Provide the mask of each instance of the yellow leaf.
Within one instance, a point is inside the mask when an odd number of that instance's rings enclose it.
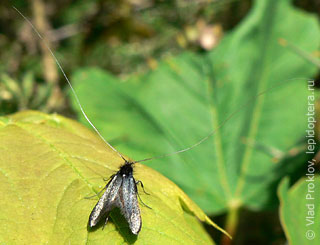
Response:
[[[142,228],[138,236],[132,235],[124,218],[117,209],[111,213],[111,220],[103,230],[103,221],[96,229],[90,229],[87,224],[90,213],[99,198],[88,199],[84,198],[99,192],[106,184],[103,179],[115,173],[123,163],[122,159],[103,142],[96,134],[74,121],[55,114],[50,115],[33,111],[27,111],[4,117],[0,117],[0,185],[1,192],[0,207],[0,241],[9,244],[102,244],[106,242],[110,244],[130,243],[143,244],[212,244],[213,242],[199,220],[208,223],[225,233],[222,229],[215,225],[194,202],[189,199],[184,192],[168,179],[145,165],[139,164],[134,165],[134,179],[143,181],[147,195],[138,187],[140,198],[153,209],[146,208],[140,201],[142,221]]]

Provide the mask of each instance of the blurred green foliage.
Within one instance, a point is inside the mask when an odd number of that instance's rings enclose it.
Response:
[[[207,54],[197,55],[186,53],[177,57],[169,58],[158,64],[157,68],[143,75],[133,76],[122,82],[102,70],[81,68],[74,76],[72,80],[77,92],[87,111],[105,137],[109,139],[122,152],[136,160],[179,150],[191,145],[217,128],[233,113],[241,108],[241,113],[231,119],[207,141],[192,150],[182,154],[146,163],[166,175],[185,190],[208,214],[215,215],[226,212],[230,215],[237,214],[240,209],[263,210],[278,205],[276,189],[279,182],[285,175],[301,174],[301,167],[307,160],[306,156],[302,156],[301,140],[304,136],[307,121],[303,116],[306,110],[308,92],[305,79],[316,75],[317,67],[292,51],[282,43],[284,39],[293,43],[307,53],[313,53],[318,49],[318,43],[313,40],[320,40],[320,33],[316,18],[295,9],[290,5],[290,1],[269,1],[258,1],[246,19],[233,31],[224,37],[218,47]],[[236,224],[238,216],[225,228],[232,233],[232,227]],[[258,97],[254,96],[269,88],[275,91],[269,91]],[[299,151],[293,156],[288,153],[293,149]],[[73,105],[81,117],[78,106],[74,101]],[[295,110],[287,110],[293,106]]]

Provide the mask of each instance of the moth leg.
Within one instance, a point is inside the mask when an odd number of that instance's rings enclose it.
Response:
[[[145,206],[150,209],[152,209],[152,208],[144,203],[141,198],[139,194],[139,192],[137,192],[137,194],[141,203]]]
[[[140,181],[136,181],[136,185],[140,184],[145,194],[150,195],[150,194],[145,191],[144,186],[142,182],[143,181],[138,180]]]
[[[103,179],[105,182],[111,179],[116,175],[115,174],[111,175],[111,176],[107,178],[103,178]]]
[[[103,191],[108,187],[106,186],[96,194],[92,196],[86,197],[84,198],[86,199],[90,199],[97,196],[99,197],[99,196],[102,192]],[[103,178],[104,182],[105,181],[112,179],[115,175],[114,174],[112,175],[108,178]]]
[[[102,230],[104,230],[104,229],[107,224],[109,216],[109,214],[107,214],[104,224]]]
[[[88,197],[83,197],[86,199],[91,199],[97,196],[99,197],[99,196],[102,192],[103,191],[107,188],[105,187],[97,193],[93,195]]]

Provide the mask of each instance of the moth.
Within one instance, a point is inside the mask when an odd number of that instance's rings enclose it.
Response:
[[[137,194],[138,196],[137,184],[140,183],[143,188],[143,185],[141,181],[136,181],[133,175],[133,166],[134,162],[128,162],[126,159],[125,162],[120,168],[118,172],[110,177],[110,180],[105,187],[105,191],[93,209],[90,215],[89,220],[89,226],[92,227],[96,226],[103,217],[105,217],[105,226],[108,220],[110,211],[115,207],[119,208],[122,214],[128,222],[130,229],[133,234],[137,235],[141,229],[142,223],[141,217],[140,210],[138,203]]]

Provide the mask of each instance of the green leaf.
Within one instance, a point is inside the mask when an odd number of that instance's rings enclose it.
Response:
[[[234,112],[241,110],[210,138],[195,149],[178,155],[145,163],[165,175],[176,183],[208,213],[217,213],[243,206],[255,209],[261,209],[276,202],[275,189],[279,180],[286,174],[287,168],[280,161],[276,164],[272,162],[273,152],[278,152],[283,157],[304,135],[306,121],[303,116],[306,112],[307,94],[306,81],[317,72],[317,68],[285,46],[280,45],[279,40],[288,40],[309,54],[317,50],[320,37],[317,20],[314,16],[295,9],[290,5],[290,1],[261,0],[256,2],[249,16],[232,32],[223,39],[217,49],[207,55],[198,55],[186,53],[174,58],[169,58],[160,63],[157,69],[141,75],[133,77],[126,81],[121,81],[104,71],[97,69],[82,69],[75,73],[72,80],[82,103],[89,116],[108,141],[114,145],[117,149],[136,160],[171,152],[182,149],[193,144],[217,128]],[[249,98],[254,98],[260,92],[270,88],[274,88],[247,103]],[[73,99],[73,106],[83,118]],[[261,148],[269,150],[257,150]]]
[[[142,229],[138,236],[132,235],[124,218],[116,211],[111,213],[111,220],[102,231],[102,225],[93,230],[88,229],[87,224],[90,213],[96,203],[98,198],[88,200],[84,198],[100,191],[105,185],[102,177],[108,177],[117,171],[123,162],[96,134],[78,123],[55,114],[49,115],[33,111],[28,111],[0,118],[0,187],[1,193],[0,206],[1,210],[0,241],[9,244],[99,244],[130,244],[136,240],[136,244],[212,244],[213,242],[204,229],[199,220],[207,223],[219,229],[203,212],[200,208],[189,199],[179,188],[166,178],[150,168],[137,163],[134,168],[134,177],[143,182],[148,195],[139,189],[141,198],[152,210],[140,204],[142,219]]]
[[[320,238],[320,225],[319,221],[320,217],[320,205],[319,200],[320,192],[318,184],[320,180],[320,177],[316,175],[311,175],[301,179],[291,187],[289,189],[289,179],[287,178],[283,179],[278,189],[278,193],[280,201],[280,217],[281,223],[289,243],[293,245],[308,244],[319,244]]]

